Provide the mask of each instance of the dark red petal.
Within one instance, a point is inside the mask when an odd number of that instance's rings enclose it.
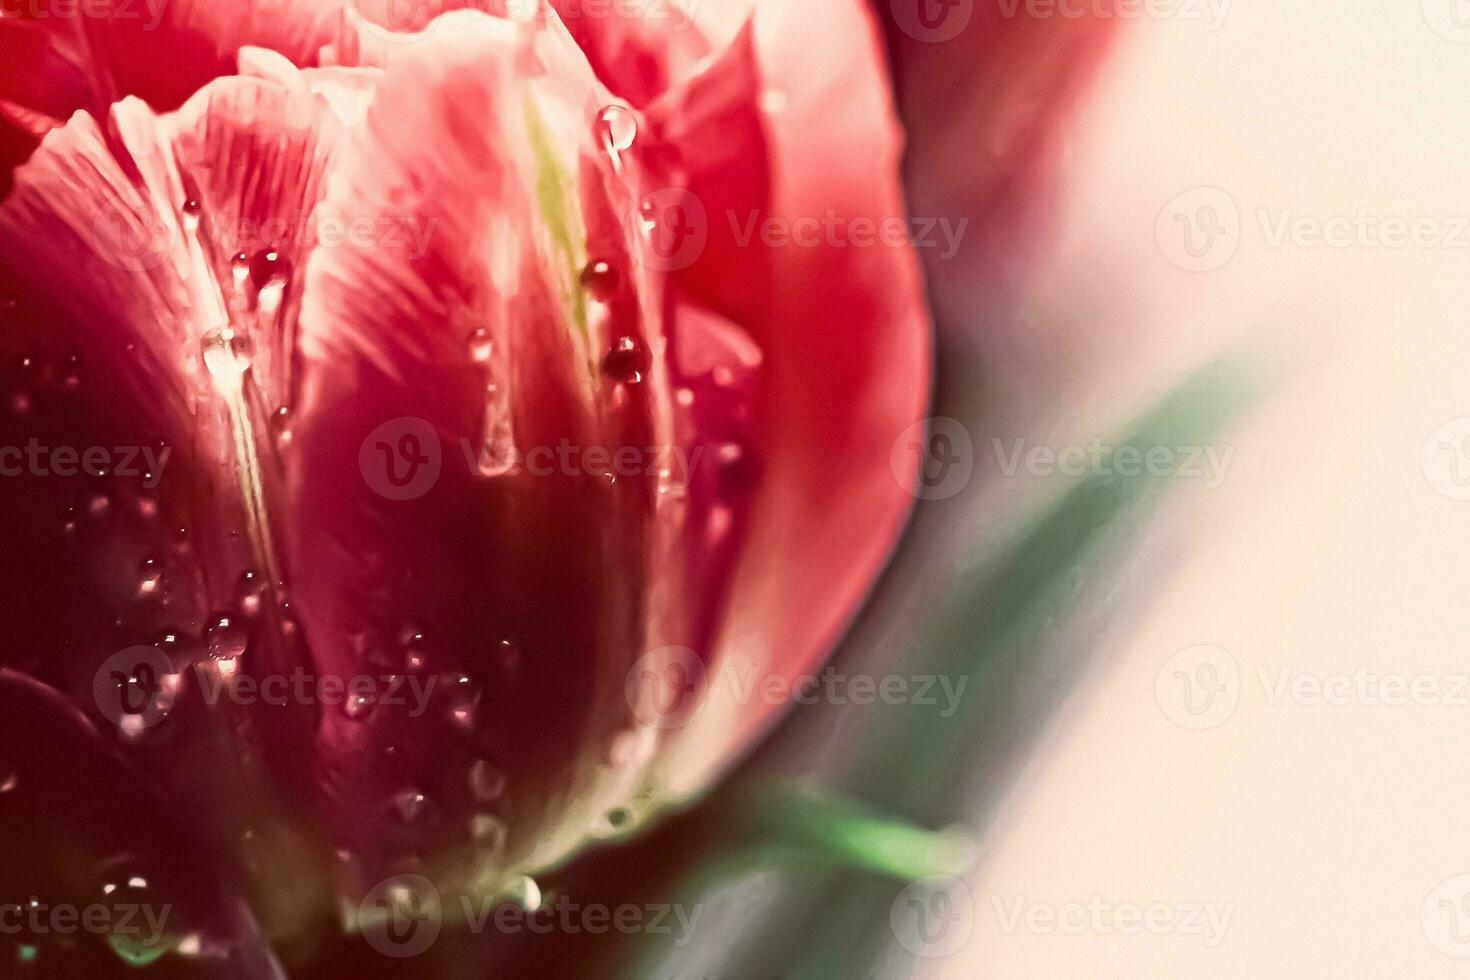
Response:
[[[661,380],[648,361],[637,384],[609,385],[599,370],[613,327],[589,310],[573,252],[583,247],[571,180],[595,148],[592,80],[559,77],[545,89],[523,70],[531,52],[521,26],[468,13],[395,57],[358,141],[331,183],[326,213],[367,215],[396,237],[313,253],[302,317],[303,391],[289,459],[292,503],[289,571],[319,669],[334,676],[394,677],[432,686],[430,700],[326,714],[318,743],[325,805],[341,841],[372,875],[421,857],[458,875],[532,865],[581,841],[593,816],[573,828],[559,826],[570,805],[589,805],[588,783],[628,713],[622,684],[643,628],[647,534],[654,494],[652,478],[616,480],[528,457],[533,450],[649,444]],[[500,453],[515,449],[523,465],[503,468]]]
[[[103,130],[85,113],[51,135],[25,168],[0,220],[0,350],[0,446],[44,449],[41,466],[25,460],[0,483],[0,531],[30,560],[0,569],[0,606],[16,640],[0,657],[65,693],[109,730],[136,763],[196,816],[200,832],[224,853],[245,862],[246,837],[274,842],[258,887],[276,889],[283,866],[292,878],[308,868],[295,833],[278,827],[277,791],[289,794],[305,773],[313,707],[205,703],[205,681],[225,671],[284,674],[305,660],[273,595],[267,520],[255,519],[243,493],[241,447],[254,447],[257,472],[269,470],[273,447],[264,416],[280,340],[271,334],[242,416],[253,419],[258,437],[236,438],[235,417],[205,370],[202,340],[225,323],[268,335],[252,281],[238,284],[221,252],[238,246],[239,219],[225,213],[284,214],[310,207],[327,127],[325,102],[310,94],[252,78],[217,82],[176,116],[160,119],[137,100],[121,102]],[[173,710],[147,730],[118,729],[93,687],[115,653],[156,644],[182,676]],[[53,451],[105,453],[115,471],[104,475],[56,473]],[[282,242],[282,254],[299,260],[300,241]],[[293,901],[311,890],[293,884]]]
[[[285,978],[244,904],[240,884],[184,813],[152,789],[153,782],[101,738],[84,716],[61,696],[28,678],[0,669],[0,837],[11,844],[0,850],[0,906],[36,901],[48,908],[102,906],[117,929],[105,935],[85,930],[66,936],[47,930],[12,932],[19,919],[10,914],[0,950],[5,976],[18,968],[18,943],[36,947],[31,975],[81,977],[133,976],[136,971],[117,951],[143,959],[168,951],[156,965],[158,975],[176,977]],[[128,914],[130,904],[143,910]]]

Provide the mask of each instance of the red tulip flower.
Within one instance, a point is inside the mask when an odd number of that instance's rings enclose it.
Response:
[[[629,10],[531,3],[348,5],[332,0],[50,2],[0,20],[0,162],[7,193],[0,211],[0,532],[9,553],[0,576],[0,829],[0,901],[86,904],[119,894],[148,895],[174,910],[156,949],[111,936],[124,958],[187,957],[251,976],[275,975],[271,943],[299,954],[324,911],[352,910],[383,876],[411,872],[443,888],[512,894],[595,838],[615,836],[706,787],[780,712],[720,677],[794,678],[825,658],[885,560],[911,501],[889,465],[895,438],[924,413],[929,335],[913,251],[887,238],[856,245],[856,224],[900,221],[898,142],[874,23],[856,0],[770,4],[731,24],[703,23],[655,2]],[[20,954],[101,971],[96,945],[44,943]]]

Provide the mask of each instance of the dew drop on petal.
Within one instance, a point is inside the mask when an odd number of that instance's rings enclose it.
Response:
[[[140,575],[139,594],[144,595],[152,595],[158,590],[162,576],[162,569],[161,564],[157,558],[148,557],[142,561],[140,567]]]
[[[236,660],[245,650],[248,639],[248,629],[238,616],[228,613],[220,613],[211,618],[206,637],[208,653],[211,659],[220,660]]]
[[[512,640],[507,638],[499,641],[495,650],[496,657],[502,667],[509,670],[515,668],[520,662],[521,653],[518,645]]]
[[[649,356],[647,350],[635,337],[624,336],[619,338],[602,360],[602,369],[604,374],[614,381],[624,384],[635,384],[640,382],[649,366]]]
[[[186,231],[191,233],[196,232],[200,224],[202,211],[202,204],[199,199],[190,197],[184,201],[181,208],[183,219],[183,226]]]
[[[594,836],[603,837],[613,836],[626,829],[631,821],[631,812],[625,807],[615,807],[596,819],[591,829]]]
[[[429,827],[437,822],[439,815],[438,806],[423,793],[411,788],[396,793],[391,800],[391,806],[403,824],[412,827]]]
[[[342,712],[349,720],[360,721],[370,716],[376,704],[376,700],[372,695],[359,692],[349,691],[342,704]]]
[[[289,276],[290,263],[277,249],[262,249],[249,259],[249,273],[252,284],[258,289],[264,289],[272,284],[284,282]]]
[[[245,570],[237,581],[236,598],[242,615],[248,618],[258,614],[263,604],[264,580],[253,570]]]
[[[527,911],[536,911],[542,905],[542,893],[540,887],[534,879],[527,875],[516,875],[507,882],[504,897]]]
[[[493,351],[493,343],[491,333],[485,328],[481,327],[474,330],[468,338],[467,345],[468,352],[474,363],[485,364],[490,361]]]
[[[606,260],[595,260],[588,263],[581,272],[580,281],[583,287],[593,299],[604,302],[616,294],[620,284],[620,275],[616,267]]]
[[[269,419],[269,425],[272,432],[280,440],[283,436],[289,437],[289,426],[291,419],[291,409],[283,404],[272,412]]]
[[[598,115],[596,128],[599,141],[612,158],[617,162],[620,153],[629,149],[633,146],[637,133],[637,122],[632,110],[625,106],[617,104],[611,104],[602,109]]]
[[[201,349],[205,365],[211,376],[223,380],[238,379],[251,365],[254,355],[253,346],[248,337],[227,327],[208,330],[201,338]]]

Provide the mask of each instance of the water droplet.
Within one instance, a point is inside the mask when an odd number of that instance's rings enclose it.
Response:
[[[293,434],[290,428],[291,414],[290,408],[286,406],[280,406],[269,416],[269,426],[279,448],[285,450],[291,443]]]
[[[197,198],[189,198],[182,203],[182,225],[186,232],[193,233],[197,232],[201,222],[202,204]]]
[[[631,148],[636,138],[637,130],[637,120],[632,110],[624,105],[613,104],[605,107],[599,113],[596,128],[600,141],[615,163],[620,162],[620,153]]]
[[[507,882],[504,897],[527,911],[536,911],[542,905],[542,893],[539,885],[529,875],[515,875]]]
[[[412,626],[406,626],[400,631],[399,642],[405,653],[405,661],[409,669],[414,671],[423,670],[427,663],[427,642],[423,633]]]
[[[140,581],[139,590],[141,595],[150,595],[156,592],[160,584],[162,576],[162,567],[160,562],[157,558],[149,557],[142,561],[140,567]]]
[[[462,674],[444,674],[440,679],[445,690],[450,722],[463,731],[472,731],[475,725],[482,693],[480,686],[469,676]]]
[[[620,276],[616,267],[604,260],[590,261],[583,269],[580,278],[581,284],[593,299],[605,302],[617,292],[620,284]]]
[[[499,641],[496,648],[496,658],[504,669],[513,670],[520,662],[521,653],[518,645],[512,640],[507,638]]]
[[[641,382],[649,366],[649,356],[647,351],[635,337],[623,336],[618,339],[603,359],[602,366],[603,373],[615,381],[624,384],[635,384]]]
[[[400,819],[405,825],[417,827],[429,826],[437,822],[439,814],[437,805],[420,791],[410,788],[395,794],[390,804]]]
[[[110,500],[106,494],[95,494],[89,499],[88,508],[89,513],[95,516],[100,516],[108,511],[110,504]]]
[[[19,775],[14,769],[0,769],[0,794],[10,793],[18,787],[19,783]]]
[[[26,416],[30,412],[32,405],[32,401],[29,395],[24,392],[16,391],[11,394],[9,401],[10,410],[13,416],[18,417]]]
[[[468,340],[467,344],[470,357],[476,363],[485,364],[490,361],[494,346],[490,332],[485,328],[481,327],[473,331]]]
[[[231,265],[234,282],[237,288],[243,286],[250,276],[250,256],[245,251],[239,251],[232,257]]]
[[[475,798],[482,802],[492,802],[503,796],[507,783],[506,776],[487,761],[482,759],[475,762],[471,767],[469,773],[469,786]]]
[[[263,249],[249,259],[249,273],[252,284],[258,289],[263,289],[274,283],[283,282],[289,276],[290,262],[276,249]]]
[[[201,339],[201,349],[206,368],[214,378],[224,380],[236,380],[247,371],[253,360],[253,346],[248,337],[227,327],[208,330]]]
[[[373,695],[349,691],[342,705],[343,714],[350,720],[359,721],[369,717],[377,703]]]
[[[758,457],[739,443],[729,442],[719,446],[716,452],[717,475],[720,492],[728,497],[732,497],[746,494],[753,490],[759,482],[760,468]]]
[[[616,807],[601,816],[593,823],[592,832],[595,836],[604,837],[616,835],[627,827],[631,820],[631,812],[625,807]]]
[[[244,652],[248,641],[248,628],[238,618],[228,613],[220,613],[213,617],[207,631],[207,645],[209,657],[216,660],[234,660]]]
[[[263,603],[264,582],[254,570],[246,570],[241,576],[237,584],[237,599],[242,614],[247,617],[252,617],[259,612]]]
[[[693,390],[687,387],[680,387],[676,392],[676,400],[679,405],[686,408],[692,406],[695,400],[695,396]]]

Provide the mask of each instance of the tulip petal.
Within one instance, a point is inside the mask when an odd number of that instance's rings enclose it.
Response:
[[[100,977],[133,975],[133,966],[166,956],[173,975],[230,978],[285,978],[213,848],[119,751],[106,743],[82,714],[58,693],[9,670],[0,670],[0,836],[25,847],[7,847],[0,855],[0,904],[39,902],[44,926],[33,939],[37,966],[51,975]],[[94,906],[106,910],[107,930],[76,929],[74,937],[53,935],[44,925],[52,909],[64,903],[79,911]],[[15,934],[8,928],[3,954]]]
[[[320,670],[340,676],[389,676],[430,690],[430,700],[327,715],[318,741],[325,802],[343,845],[374,875],[440,842],[441,867],[502,871],[541,864],[584,839],[591,814],[571,830],[560,826],[571,806],[589,801],[588,784],[628,714],[622,682],[642,636],[646,532],[654,497],[651,478],[615,480],[528,456],[537,449],[653,444],[662,381],[656,374],[610,389],[599,366],[614,329],[639,330],[633,292],[597,311],[580,281],[590,228],[622,225],[591,214],[595,112],[602,100],[590,76],[543,87],[523,70],[533,44],[575,54],[569,38],[465,11],[393,57],[357,142],[331,180],[326,213],[373,214],[400,244],[353,243],[312,255],[302,318],[303,388],[291,455],[290,575]]]
[[[930,333],[915,256],[907,242],[861,246],[822,237],[813,247],[762,239],[758,230],[743,243],[729,239],[677,279],[708,302],[733,311],[765,358],[754,430],[766,474],[753,503],[750,536],[738,570],[717,658],[727,677],[787,682],[816,668],[847,626],[885,561],[913,501],[890,467],[890,452],[903,429],[923,418],[929,383]],[[771,199],[752,214],[749,189],[727,204],[731,181],[690,179],[706,199],[712,242],[719,220],[770,222],[787,231],[831,215],[847,227],[860,218],[882,227],[906,216],[896,177],[902,141],[886,88],[880,47],[868,10],[848,0],[817,0],[813,3],[757,6],[754,39],[763,91],[757,96],[771,160]],[[697,791],[774,719],[775,711],[754,705],[738,683],[716,683],[665,766],[663,790],[678,796]],[[740,152],[727,145],[716,164]],[[723,128],[704,137],[714,146]]]
[[[307,870],[293,831],[279,828],[278,795],[300,792],[314,719],[312,704],[234,704],[218,695],[221,678],[286,674],[307,661],[275,601],[271,529],[265,517],[274,449],[265,414],[289,390],[290,286],[283,282],[271,311],[261,299],[277,284],[258,282],[253,262],[240,279],[230,253],[256,245],[279,248],[277,265],[304,264],[307,223],[333,131],[328,101],[307,89],[244,78],[215,82],[177,114],[160,118],[135,98],[119,103],[103,127],[84,112],[50,135],[18,174],[17,187],[0,211],[0,384],[10,409],[0,417],[0,445],[37,447],[14,477],[0,481],[0,531],[31,559],[0,571],[0,604],[16,640],[2,656],[80,703],[193,812],[222,853],[236,853],[243,835],[276,842],[259,886],[295,900],[312,894],[309,887],[272,884]],[[164,656],[177,681],[177,699],[167,716],[133,729],[107,712],[94,687],[115,656],[142,649]],[[259,371],[240,407],[224,398],[208,364],[216,349],[204,342],[224,325],[257,339]],[[249,241],[264,216],[290,216],[292,233],[276,244]],[[113,472],[88,472],[76,462],[100,451]]]

